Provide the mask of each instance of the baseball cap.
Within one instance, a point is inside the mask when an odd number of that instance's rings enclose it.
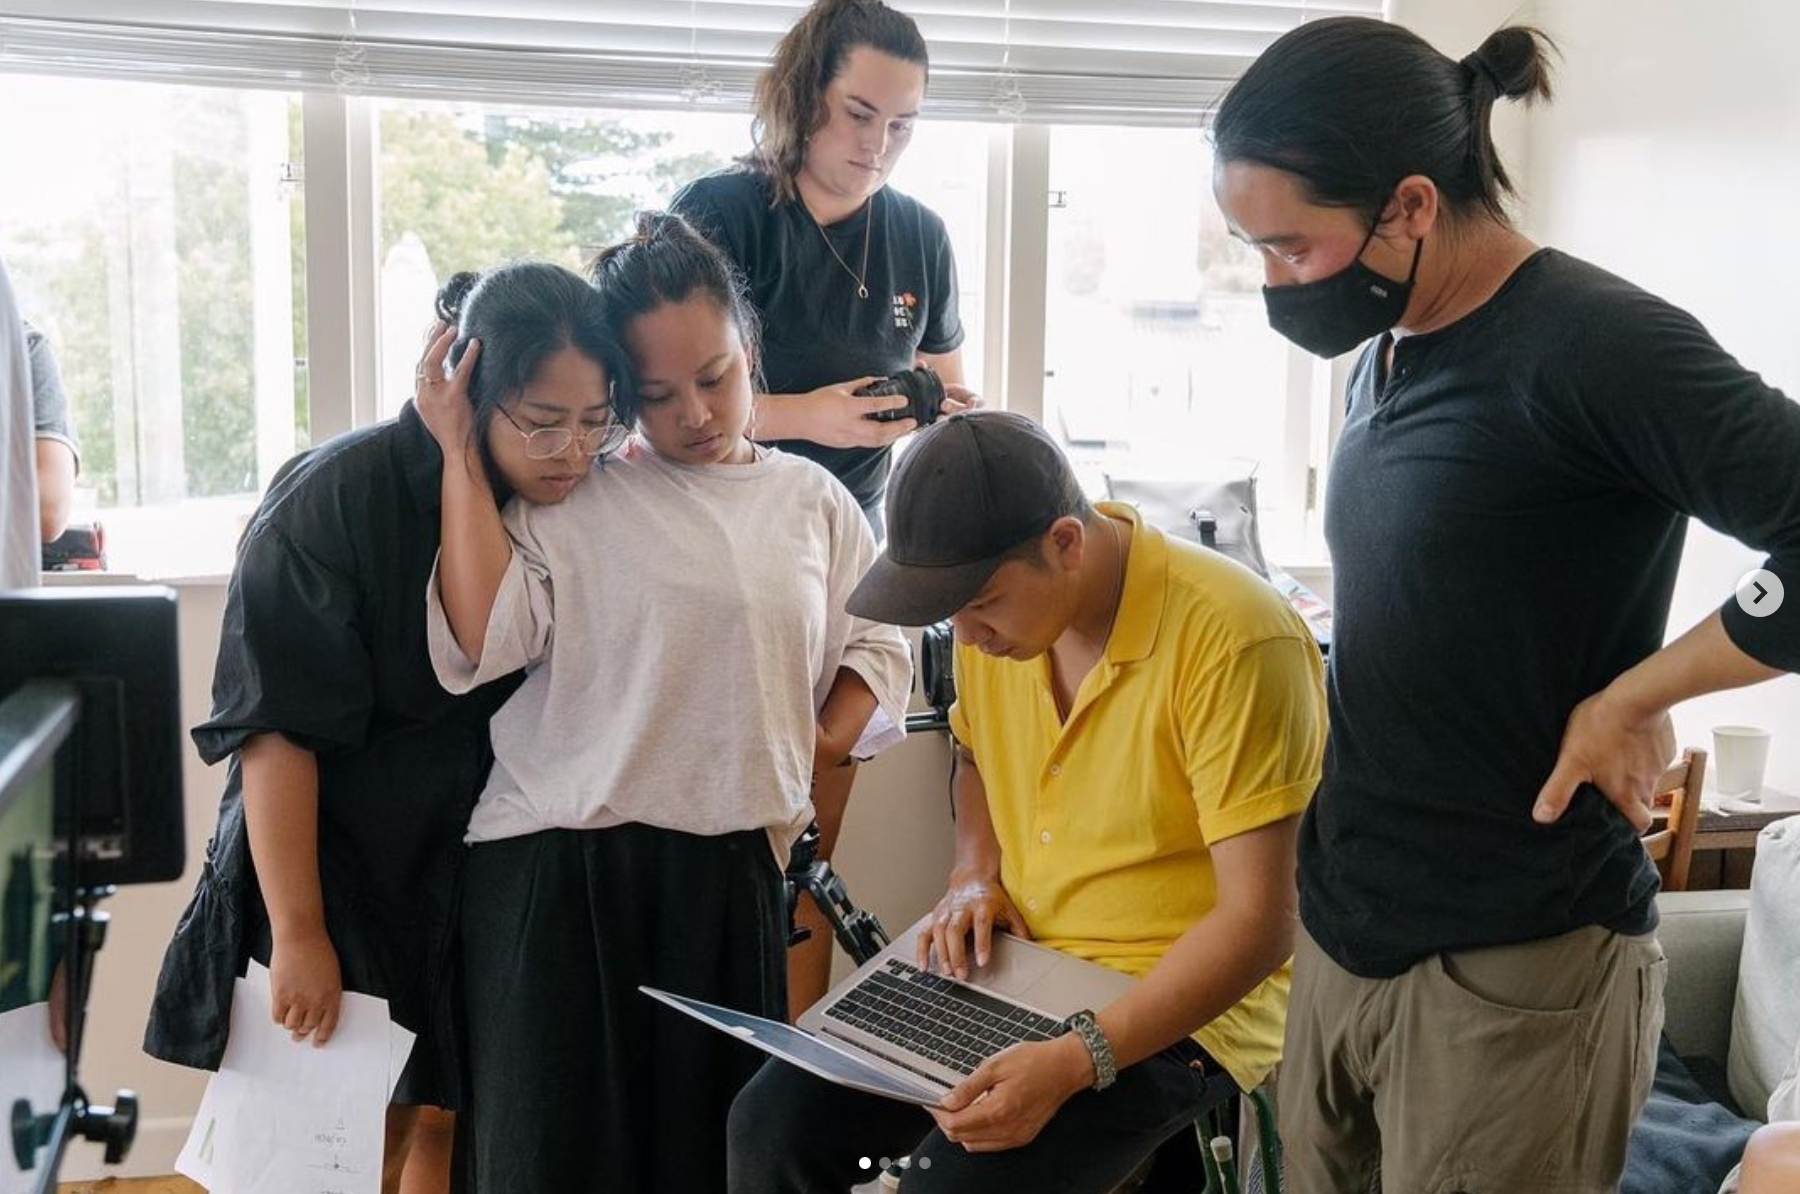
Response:
[[[1071,468],[1058,446],[1038,423],[1010,411],[977,410],[945,418],[919,434],[894,471],[886,498],[887,546],[848,599],[847,608],[855,616],[902,626],[926,625],[954,614],[982,589],[1009,551],[1046,531],[1056,519],[1081,509],[1085,500]]]

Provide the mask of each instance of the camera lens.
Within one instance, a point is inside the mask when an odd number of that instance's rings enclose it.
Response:
[[[857,391],[859,395],[876,397],[904,395],[909,401],[905,407],[873,413],[865,417],[878,421],[896,421],[908,418],[916,420],[922,428],[935,422],[940,415],[945,393],[941,378],[931,368],[919,367],[892,375]]]

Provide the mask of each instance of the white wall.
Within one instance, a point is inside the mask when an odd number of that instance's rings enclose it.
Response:
[[[1537,0],[1527,14],[1559,41],[1563,54],[1556,100],[1530,117],[1525,226],[1532,236],[1618,273],[1697,315],[1726,349],[1790,395],[1800,397],[1800,241],[1792,233],[1793,212],[1800,209],[1800,76],[1792,70],[1791,48],[1800,38],[1800,6],[1754,0]],[[1768,783],[1800,794],[1800,679],[1787,677],[1764,686],[1698,700],[1675,711],[1681,742],[1710,747],[1710,726],[1730,722],[1760,724],[1774,731]],[[1691,533],[1671,620],[1671,637],[1692,626],[1729,597],[1737,578],[1762,557],[1696,523]],[[1800,460],[1791,474],[1767,479],[1771,486],[1800,484]],[[1800,596],[1790,592],[1781,617],[1800,617]]]
[[[1474,51],[1493,31],[1510,24],[1531,23],[1534,19],[1530,0],[1387,0],[1386,18],[1415,32],[1447,56],[1459,60]],[[1513,102],[1496,104],[1492,126],[1496,145],[1510,173],[1522,193],[1530,155],[1528,130],[1529,110]]]

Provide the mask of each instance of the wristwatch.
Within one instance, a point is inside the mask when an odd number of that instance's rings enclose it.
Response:
[[[1088,1051],[1095,1070],[1095,1080],[1092,1088],[1097,1091],[1105,1090],[1117,1080],[1116,1060],[1111,1044],[1099,1026],[1094,1011],[1082,1010],[1071,1015],[1064,1022],[1064,1027],[1079,1037]]]

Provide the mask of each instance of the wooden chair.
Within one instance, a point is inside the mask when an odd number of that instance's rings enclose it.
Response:
[[[1667,820],[1663,825],[1642,837],[1644,848],[1657,864],[1665,891],[1686,891],[1708,755],[1704,750],[1690,749],[1683,753],[1682,760],[1662,774],[1656,789],[1656,804],[1668,804]]]

